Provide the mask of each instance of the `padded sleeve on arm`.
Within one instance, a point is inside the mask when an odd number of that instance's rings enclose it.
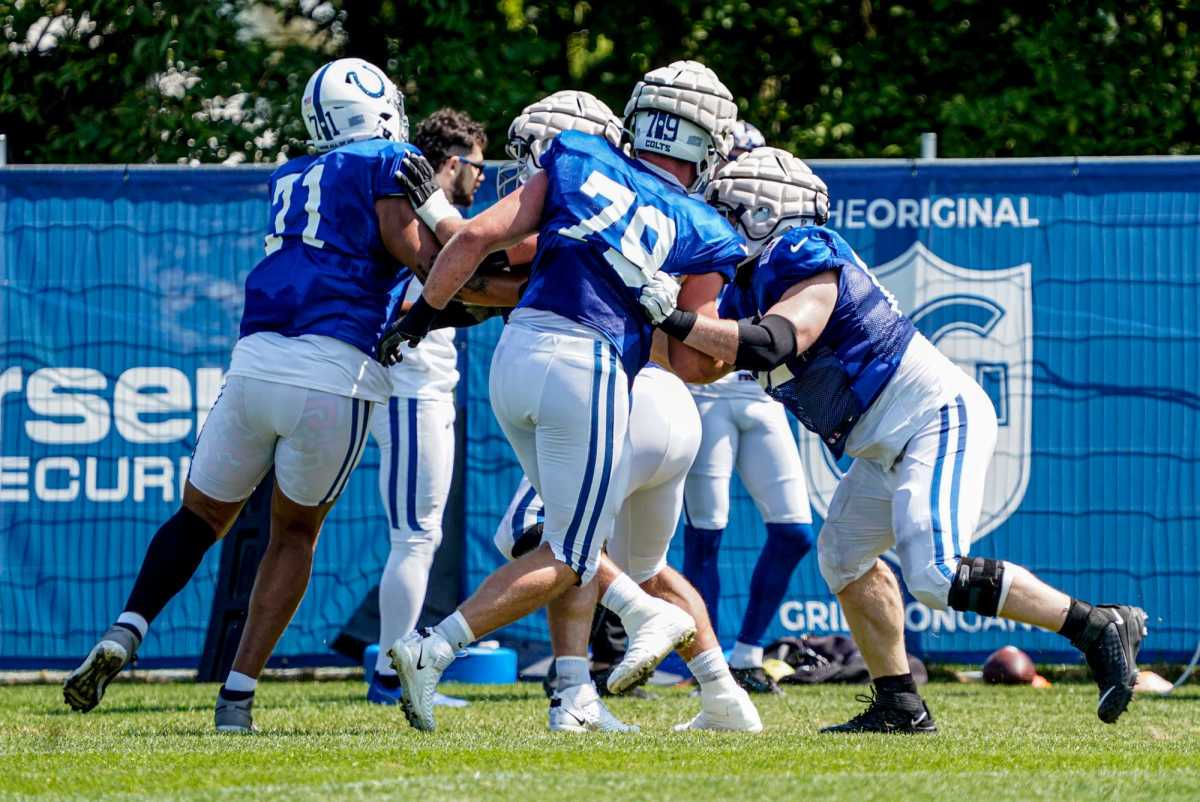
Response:
[[[735,367],[756,372],[772,370],[796,354],[797,343],[795,330],[790,321],[779,315],[767,315],[757,322],[752,319],[743,319],[738,321],[739,342]]]

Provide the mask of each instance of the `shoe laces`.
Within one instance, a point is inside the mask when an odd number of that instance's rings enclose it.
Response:
[[[865,710],[852,718],[847,724],[860,724],[871,721],[882,716],[882,706],[877,691],[872,687],[869,694],[856,694],[855,700],[868,706]]]

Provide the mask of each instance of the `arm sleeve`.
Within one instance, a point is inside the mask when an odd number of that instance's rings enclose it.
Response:
[[[740,369],[763,372],[772,370],[796,354],[797,343],[795,329],[787,319],[778,315],[768,315],[760,320],[746,319],[738,320],[738,350],[734,366]]]

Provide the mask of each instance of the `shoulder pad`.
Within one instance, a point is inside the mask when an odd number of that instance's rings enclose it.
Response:
[[[828,269],[839,264],[853,261],[853,251],[843,238],[833,230],[820,226],[805,226],[789,230],[771,242],[763,251],[759,259],[759,265],[765,265],[769,263],[782,264],[819,270]]]

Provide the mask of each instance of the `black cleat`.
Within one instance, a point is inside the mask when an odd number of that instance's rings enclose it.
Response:
[[[938,732],[935,723],[924,701],[918,694],[905,692],[880,696],[872,687],[870,695],[858,695],[856,699],[868,705],[866,710],[843,724],[829,726],[821,729],[820,733],[871,733],[894,734],[930,734]]]
[[[1086,628],[1075,644],[1084,654],[1099,689],[1098,716],[1105,723],[1114,723],[1124,712],[1132,699],[1138,673],[1136,659],[1143,639],[1147,633],[1145,612],[1140,608],[1123,605],[1098,605],[1092,608]]]
[[[763,667],[737,668],[730,667],[730,671],[735,681],[740,686],[750,694],[768,694],[781,695],[783,691],[774,679],[764,671]]]

